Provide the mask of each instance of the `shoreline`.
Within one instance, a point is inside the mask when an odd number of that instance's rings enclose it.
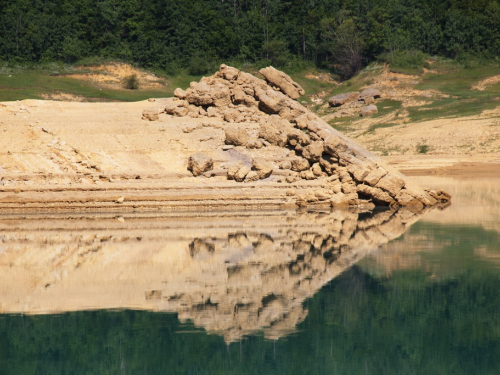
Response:
[[[466,179],[469,178],[479,178],[500,177],[500,153],[496,154],[490,154],[436,155],[404,155],[385,157],[381,157],[384,161],[407,176],[431,176],[454,177]]]

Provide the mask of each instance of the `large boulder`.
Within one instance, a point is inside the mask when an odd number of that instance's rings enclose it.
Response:
[[[225,143],[228,145],[241,146],[245,146],[249,140],[250,136],[248,132],[244,129],[240,127],[236,126],[228,126],[224,129],[225,135]]]
[[[212,85],[204,82],[195,83],[191,83],[190,88],[187,89],[185,93],[186,100],[191,104],[198,106],[206,106],[227,107],[231,102],[230,91],[228,86],[222,83],[216,83]]]
[[[314,142],[310,144],[302,149],[302,156],[306,159],[310,161],[312,163],[318,162],[320,159],[324,150],[324,146],[323,142],[319,141],[318,142]]]
[[[273,165],[265,159],[260,157],[256,157],[258,158],[253,159],[253,169],[257,174],[259,179],[263,179],[268,177],[272,174],[273,170]]]
[[[265,77],[266,81],[277,87],[281,89],[281,91],[294,100],[295,100],[306,93],[303,88],[289,77],[288,75],[281,71],[277,70],[273,67],[268,67],[260,70],[259,72]]]
[[[337,107],[357,100],[359,96],[359,92],[349,92],[347,93],[339,94],[331,97],[328,101],[330,107]]]
[[[382,94],[383,93],[379,90],[374,88],[367,88],[360,93],[359,98],[360,100],[364,100],[366,103],[366,99],[370,98],[371,99],[376,99],[381,98]]]
[[[167,99],[165,105],[165,111],[167,114],[176,116],[180,117],[184,116],[188,114],[189,110],[188,108],[189,104],[188,102],[184,100],[180,100],[176,98],[170,98],[172,99]]]
[[[213,169],[213,161],[211,157],[203,153],[195,153],[189,157],[188,162],[188,170],[192,172],[194,176],[198,176],[208,171]]]
[[[370,116],[374,114],[378,113],[378,109],[376,105],[372,104],[361,108],[360,113],[362,117]]]

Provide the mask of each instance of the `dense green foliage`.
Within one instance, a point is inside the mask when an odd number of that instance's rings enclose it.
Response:
[[[173,1],[169,0],[99,0],[0,0],[0,60],[15,62],[65,61],[72,62],[98,57],[118,59],[174,72],[181,67],[188,67],[191,74],[204,74],[215,62],[226,61],[244,63],[271,63],[277,66],[290,68],[305,61],[324,67],[336,67],[341,74],[348,77],[364,63],[385,52],[416,50],[456,58],[466,58],[470,56],[496,57],[500,51],[500,5],[498,0],[237,0],[230,1],[210,0]]]
[[[436,247],[435,251],[420,253],[426,264],[420,269],[401,270],[389,277],[379,276],[375,266],[367,264],[354,267],[335,279],[307,302],[308,316],[298,327],[298,332],[277,342],[267,341],[260,336],[254,336],[227,346],[221,337],[207,334],[191,324],[181,325],[174,314],[139,311],[92,311],[42,316],[0,315],[0,369],[4,375],[56,374],[337,374],[499,374],[500,327],[499,310],[500,302],[498,269],[474,254],[474,249],[481,247],[492,253],[498,253],[499,234],[476,227],[434,225],[427,223],[417,223],[408,231],[413,236],[431,238]]]

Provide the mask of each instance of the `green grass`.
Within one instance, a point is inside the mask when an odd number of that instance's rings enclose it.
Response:
[[[470,116],[480,114],[483,110],[492,109],[499,105],[500,91],[500,84],[489,86],[483,91],[473,90],[471,87],[478,82],[488,77],[500,74],[500,68],[492,67],[485,67],[470,69],[465,69],[455,64],[449,63],[443,63],[432,68],[438,73],[427,73],[421,78],[421,82],[414,89],[425,90],[436,90],[451,97],[437,99],[427,105],[409,109],[410,117],[412,121],[423,121],[438,118],[446,118]]]
[[[294,73],[290,75],[292,79],[298,83],[305,91],[305,95],[300,97],[298,100],[302,103],[304,101],[309,104],[311,101],[308,95],[317,95],[318,93],[326,91],[329,92],[336,88],[338,86],[332,82],[326,82],[318,79],[308,78],[305,76],[309,73],[314,73],[310,71],[305,71],[298,73]],[[321,74],[321,72],[316,72],[315,70],[314,74]]]
[[[165,86],[157,89],[148,89],[128,90],[124,88],[112,89],[100,86],[92,82],[67,77],[68,74],[83,74],[88,72],[84,69],[77,69],[69,65],[53,63],[40,66],[10,66],[0,64],[0,101],[11,101],[27,99],[43,99],[44,95],[51,95],[64,93],[82,97],[89,101],[139,101],[154,97],[172,97],[174,90],[178,87],[186,89],[192,81],[198,81],[202,76],[192,76],[185,74],[181,74],[168,78],[160,72],[155,72],[159,81],[165,82]]]

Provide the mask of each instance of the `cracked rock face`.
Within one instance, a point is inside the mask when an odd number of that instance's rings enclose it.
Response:
[[[447,193],[429,191],[413,185],[400,173],[379,158],[333,128],[295,100],[305,91],[288,76],[271,67],[260,70],[265,80],[222,64],[220,70],[212,77],[204,77],[198,82],[192,82],[188,90],[175,90],[176,98],[169,99],[164,112],[173,116],[216,117],[224,121],[225,144],[237,147],[240,153],[251,160],[260,155],[254,152],[263,148],[273,148],[287,155],[285,160],[267,160],[274,167],[266,166],[265,173],[254,164],[240,166],[238,170],[228,171],[227,178],[233,182],[254,182],[260,179],[269,180],[280,166],[288,164],[290,169],[281,169],[283,178],[278,181],[284,184],[294,184],[302,180],[309,181],[323,180],[327,183],[338,181],[340,192],[332,193],[331,186],[327,188],[321,198],[302,199],[296,198],[296,202],[315,203],[319,201],[333,206],[342,205],[352,205],[365,206],[369,204],[394,207],[407,206],[425,207],[449,201],[451,197]],[[343,100],[357,100],[359,93],[348,93]],[[363,92],[364,97],[377,97],[378,92]]]

